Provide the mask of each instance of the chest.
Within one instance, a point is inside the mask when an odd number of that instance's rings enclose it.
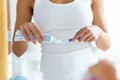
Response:
[[[78,27],[81,26],[90,25],[92,23],[93,17],[91,6],[90,0],[76,0],[70,3],[64,4],[58,4],[51,2],[48,0],[36,0],[36,1],[34,9],[34,16],[33,14],[35,21],[41,26],[45,26],[43,27],[47,28],[45,27],[49,25],[49,28],[51,25],[51,29],[53,26],[53,28],[57,28],[63,26],[62,28],[70,28],[70,26],[76,27],[77,25]],[[56,26],[58,27],[55,27]]]
[[[88,17],[86,16],[91,16],[92,11],[91,8],[90,0],[76,0],[72,2],[65,4],[57,4],[52,2],[48,0],[47,1],[41,0],[41,1],[35,4],[35,8],[34,11],[36,15],[37,13],[39,17],[43,17],[45,20],[45,18],[49,19],[53,18],[57,18],[57,19],[61,18],[65,19],[64,18],[70,19],[68,18],[72,18],[72,19],[81,17],[85,16]]]

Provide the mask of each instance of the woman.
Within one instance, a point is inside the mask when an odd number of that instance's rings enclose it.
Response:
[[[42,70],[44,76],[44,80],[84,80],[86,74],[90,66],[96,64],[97,60],[91,46],[91,42],[95,41],[97,47],[102,50],[105,51],[109,49],[110,45],[110,40],[108,30],[107,31],[103,10],[103,1],[101,0],[18,0],[17,7],[17,17],[16,21],[15,30],[21,30],[21,31],[24,36],[26,40],[27,41],[17,42],[16,43],[13,39],[13,51],[17,56],[21,56],[26,50],[28,46],[28,42],[32,41],[35,45],[36,44],[36,40],[34,40],[34,36],[36,37],[37,41],[41,44],[42,48],[42,53],[43,53],[41,61],[41,72]],[[49,43],[51,44],[42,43],[43,40],[44,42],[44,38],[43,34],[48,34],[52,35],[57,38],[61,39],[63,43],[61,43],[62,44]],[[72,38],[72,42],[68,43],[64,43],[64,42],[68,40],[70,38]],[[31,23],[32,16],[34,17],[35,23]]]

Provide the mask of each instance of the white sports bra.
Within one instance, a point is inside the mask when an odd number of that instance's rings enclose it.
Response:
[[[92,25],[93,20],[93,16],[91,8],[91,0],[75,0],[72,2],[64,4],[60,4],[54,3],[49,0],[35,0],[34,9],[33,17],[36,23],[40,28],[43,33],[50,34],[57,38],[61,39],[63,42],[74,36],[77,31],[86,26]],[[71,43],[55,44],[42,44],[42,48],[43,52],[60,53],[69,52],[85,48],[91,45],[89,44],[91,43],[77,42],[73,42],[75,43]]]

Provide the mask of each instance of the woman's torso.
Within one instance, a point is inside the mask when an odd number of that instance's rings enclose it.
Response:
[[[49,44],[42,44],[42,50],[43,52],[52,53],[60,53],[69,52],[85,48],[91,45],[90,44],[90,43],[79,42],[64,43],[65,42],[67,42],[68,39],[73,37],[77,31],[86,26],[92,25],[93,17],[92,11],[91,8],[91,0],[75,0],[72,2],[64,4],[60,4],[54,3],[48,0],[35,0],[33,16],[35,21],[40,28],[43,33],[46,34],[50,34],[57,38],[62,40],[63,42],[63,43],[59,44],[53,44],[55,43]]]

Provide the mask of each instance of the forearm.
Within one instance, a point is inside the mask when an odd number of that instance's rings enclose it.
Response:
[[[96,41],[96,46],[101,49],[105,51],[109,49],[111,41],[110,43],[110,37],[108,33],[102,32],[99,37]]]
[[[14,41],[15,35],[15,33],[18,28],[15,28],[14,35],[13,34],[13,38],[12,42],[13,40],[12,45],[12,50],[15,55],[19,57],[23,54],[24,54],[28,47],[28,42],[24,41]]]
[[[26,41],[18,41],[20,42],[14,41],[14,39],[16,30],[20,30],[21,25],[25,24],[23,23],[31,22],[32,17],[33,13],[33,7],[30,5],[32,4],[34,0],[18,0],[17,4],[16,17],[16,21],[15,26],[13,39],[12,46],[13,53],[17,56],[22,56],[20,55],[25,54],[23,53],[27,50],[28,46],[28,42]]]

